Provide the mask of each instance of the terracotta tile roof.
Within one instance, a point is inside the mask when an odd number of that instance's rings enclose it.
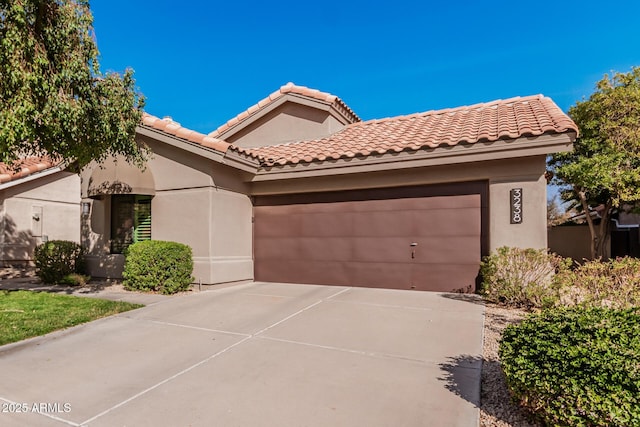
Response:
[[[230,145],[229,143],[221,140],[183,127],[177,122],[173,121],[169,116],[162,119],[146,113],[143,114],[142,121],[142,125],[177,137],[221,152],[226,152]]]
[[[512,139],[525,136],[537,136],[549,133],[579,132],[577,126],[551,99],[540,95],[519,97],[474,105],[389,118],[355,123],[350,125],[330,136],[321,139],[254,148],[230,147],[233,151],[247,155],[260,161],[262,166],[270,166],[329,160],[334,159],[417,150],[437,147],[441,145],[451,146],[462,143],[490,142],[502,139]]]
[[[32,174],[58,166],[62,162],[53,160],[48,157],[28,157],[17,161],[10,165],[0,161],[0,184],[26,177]]]
[[[331,104],[345,115],[353,123],[361,120],[341,99],[334,95],[317,90],[302,86],[298,86],[291,82],[289,82],[276,91],[227,122],[214,131],[208,134],[212,137],[218,137],[231,128],[244,121],[257,112],[287,94],[296,94],[301,95]]]

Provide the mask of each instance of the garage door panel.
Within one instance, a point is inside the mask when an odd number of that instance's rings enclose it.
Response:
[[[355,286],[389,288],[389,287],[410,289],[407,285],[411,280],[410,264],[387,264],[352,262],[348,263],[338,261],[318,262],[294,260],[296,261],[284,261],[275,265],[262,265],[255,272],[261,276],[260,280],[290,283],[309,283],[329,285]],[[309,281],[310,277],[314,280]]]
[[[468,194],[464,195],[456,195],[454,200],[449,196],[415,197],[391,199],[375,200],[349,202],[352,206],[351,211],[386,211],[420,209],[418,210],[432,209],[469,208],[480,208],[481,204],[481,198],[479,194]]]
[[[301,230],[297,235],[307,237],[324,237],[329,236],[333,237],[340,236],[348,236],[352,233],[353,225],[353,214],[349,212],[311,212],[304,214],[297,214],[300,218]]]
[[[254,236],[273,237],[292,235],[300,235],[302,228],[301,224],[302,216],[291,214],[290,210],[285,207],[280,206],[276,207],[265,207],[255,208],[254,213],[254,217],[260,220],[254,222]]]
[[[411,279],[411,263],[380,263],[354,262],[350,264],[350,286],[355,286],[381,288],[391,288],[410,289],[407,285]]]
[[[311,283],[315,284],[383,288],[425,290],[446,292],[469,291],[475,289],[475,282],[478,271],[477,267],[467,264],[420,264],[402,263],[390,264],[331,261],[321,262],[294,260],[284,260],[277,263],[262,263],[256,266],[256,275],[262,281],[293,283]]]
[[[472,292],[475,288],[476,278],[478,274],[478,268],[477,264],[467,264],[442,263],[438,264],[415,264],[412,268],[412,275],[411,279],[412,289],[419,290],[425,290],[445,292]]]
[[[278,237],[270,237],[264,238],[254,240],[254,258],[262,260],[269,260],[288,259],[292,253],[296,253],[298,245],[296,239],[290,239]]]
[[[351,278],[349,268],[343,261],[329,261],[323,262],[296,260],[282,260],[276,263],[256,263],[255,274],[258,280],[270,282],[299,283],[319,284],[349,286]]]
[[[256,241],[254,253],[257,259],[266,260],[292,260],[327,261],[383,263],[407,262],[411,260],[411,249],[409,240],[405,238],[381,238],[367,237],[363,238],[357,237],[352,238],[336,237],[318,238],[274,237],[266,239],[262,238]]]
[[[298,260],[321,261],[346,261],[352,259],[352,246],[348,239],[341,237],[321,238],[310,238],[304,237],[298,239],[299,245],[296,253],[292,255]]]
[[[414,258],[416,263],[425,263],[429,264],[440,263],[449,263],[453,260],[464,260],[463,264],[473,264],[477,265],[480,261],[480,243],[477,236],[441,236],[439,237],[432,237],[426,240],[422,239],[417,239]]]
[[[441,236],[463,236],[468,235],[479,236],[481,232],[481,222],[480,218],[477,214],[477,209],[473,208],[458,208],[454,209],[438,209],[426,211],[414,211],[410,221],[413,226],[413,235],[422,237]]]
[[[348,239],[340,238],[322,238],[324,239],[312,238],[279,237],[277,238],[262,238],[256,241],[255,245],[254,254],[256,259],[276,261],[279,260],[289,260],[332,261],[343,261],[352,259],[352,244]]]
[[[486,183],[450,184],[444,186],[370,190],[358,192],[284,196],[268,196],[256,199],[254,232],[255,279],[267,281],[310,283],[407,289],[450,291],[470,286],[474,290],[486,233]],[[424,195],[419,197],[405,197],[413,194]]]
[[[352,246],[352,261],[357,262],[400,263],[409,262],[411,254],[410,251],[410,243],[408,238],[388,237],[354,237],[350,239]]]
[[[353,217],[353,227],[350,235],[359,237],[376,236],[384,237],[397,236],[406,236],[408,240],[414,233],[414,227],[412,223],[413,214],[412,211],[362,211],[352,213]]]

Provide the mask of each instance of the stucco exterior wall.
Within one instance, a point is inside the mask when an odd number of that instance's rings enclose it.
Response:
[[[187,244],[192,247],[194,256],[194,276],[197,282],[208,284],[253,279],[251,204],[249,196],[213,187],[206,188],[162,191],[157,193],[152,202],[152,239],[175,241]]]
[[[489,242],[490,252],[502,246],[542,249],[547,248],[546,218],[546,180],[544,176],[544,163],[539,174],[534,169],[531,174],[511,177],[500,177],[490,180],[489,192],[490,206],[490,237]],[[511,224],[511,189],[522,189],[522,222]]]
[[[296,103],[288,102],[270,112],[236,133],[225,138],[226,141],[240,147],[255,147],[304,140],[323,138],[341,129],[345,126],[327,111]]]
[[[0,223],[2,230],[0,234],[0,264],[25,264],[31,261],[34,247],[46,240],[61,240],[80,241],[80,179],[77,174],[62,171],[13,186],[0,191]],[[35,219],[36,214],[39,219]]]
[[[249,196],[242,191],[247,188],[240,176],[241,172],[194,154],[163,144],[146,141],[154,153],[146,167],[153,176],[156,190],[151,202],[151,235],[153,240],[175,241],[189,245],[193,249],[194,263],[194,277],[197,283],[210,284],[249,280],[253,279],[253,265],[251,243],[251,204]],[[124,255],[109,254],[111,197],[107,195],[96,199],[84,198],[83,202],[91,204],[91,214],[83,219],[83,242],[89,253],[87,263],[91,274],[97,277],[121,278],[124,264]],[[86,186],[94,165],[83,172],[83,194],[87,195]]]

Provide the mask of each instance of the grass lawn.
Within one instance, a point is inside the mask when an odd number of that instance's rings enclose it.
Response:
[[[45,292],[19,291],[0,291],[0,345],[18,341],[87,322],[114,314],[142,307],[143,305],[81,297],[53,294]]]

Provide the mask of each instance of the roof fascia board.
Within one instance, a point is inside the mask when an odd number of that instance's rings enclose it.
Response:
[[[238,154],[237,152],[228,151],[224,157],[223,163],[228,166],[247,172],[254,174],[258,173],[259,167],[258,161],[247,156]]]
[[[338,174],[361,173],[392,169],[404,169],[420,167],[503,159],[541,155],[572,150],[572,144],[575,139],[575,133],[552,135],[545,135],[538,137],[526,137],[490,143],[478,143],[463,145],[459,144],[451,147],[440,147],[427,151],[391,153],[327,161],[317,163],[288,165],[273,167],[268,170],[259,170],[252,181],[257,182]]]
[[[172,146],[186,151],[206,158],[220,163],[224,163],[224,157],[225,153],[203,146],[199,144],[175,137],[159,130],[152,129],[144,126],[138,126],[136,129],[136,133],[144,137]]]
[[[313,98],[308,97],[300,94],[292,93],[288,93],[285,95],[290,97],[292,101],[314,108],[320,109],[328,112],[342,123],[346,125],[353,122],[340,109],[336,108],[336,101],[332,102],[324,101],[319,99]]]
[[[52,168],[31,174],[23,178],[20,178],[0,184],[0,190],[3,190],[9,188],[41,178],[47,176],[63,171],[63,167],[57,166]]]

